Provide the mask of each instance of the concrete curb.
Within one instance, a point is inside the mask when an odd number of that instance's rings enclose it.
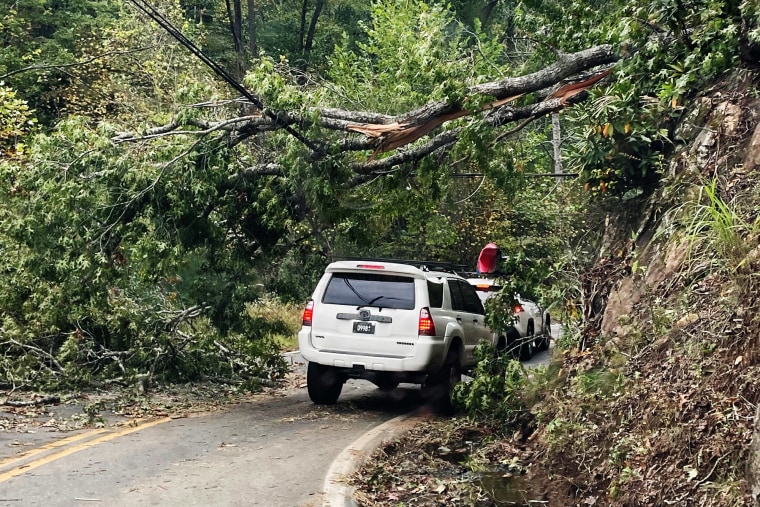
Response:
[[[350,444],[336,457],[326,475],[323,487],[323,507],[357,507],[354,497],[354,489],[346,484],[346,479],[353,473],[358,470],[376,448],[384,442],[414,427],[423,418],[418,412],[414,412],[396,417],[370,430]]]

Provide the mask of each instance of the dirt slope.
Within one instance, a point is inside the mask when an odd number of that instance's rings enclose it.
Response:
[[[715,85],[690,104],[676,133],[678,143],[659,188],[653,194],[619,202],[607,216],[604,246],[596,263],[583,277],[585,318],[577,350],[554,355],[555,365],[544,374],[545,391],[533,400],[528,424],[507,437],[463,420],[435,421],[382,448],[353,479],[360,505],[529,505],[531,501],[553,506],[580,505],[639,506],[643,505],[760,506],[760,434],[757,420],[760,403],[760,177],[760,81],[757,74],[743,71]]]

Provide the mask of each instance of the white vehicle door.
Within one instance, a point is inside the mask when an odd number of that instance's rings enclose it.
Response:
[[[474,350],[477,345],[482,342],[490,343],[492,333],[485,323],[485,311],[474,287],[465,281],[456,279],[448,279],[452,297],[452,308],[456,313],[457,320],[461,324],[465,334],[462,338],[464,343],[465,353],[462,364],[471,365],[475,362]]]
[[[543,331],[543,321],[541,308],[534,302],[530,300],[524,299],[519,295],[515,296],[523,309],[528,319],[532,319],[534,324],[534,335],[540,335]]]

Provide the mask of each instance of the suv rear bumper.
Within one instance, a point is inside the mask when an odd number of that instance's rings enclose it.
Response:
[[[419,336],[414,345],[414,355],[405,357],[372,355],[366,355],[325,350],[321,350],[313,346],[311,338],[311,328],[304,328],[298,333],[299,347],[302,355],[307,361],[318,363],[323,365],[356,370],[395,372],[434,372],[441,368],[446,352],[447,344],[443,338],[423,336]]]

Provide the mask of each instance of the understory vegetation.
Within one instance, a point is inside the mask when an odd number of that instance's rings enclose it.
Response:
[[[0,6],[0,389],[8,393],[151,382],[211,381],[252,391],[282,379],[287,371],[281,352],[294,349],[302,306],[328,262],[346,256],[429,259],[474,267],[480,248],[493,241],[505,253],[503,288],[489,318],[504,321],[516,292],[538,298],[563,325],[549,366],[528,370],[516,362],[490,360],[486,350],[473,380],[455,393],[464,415],[390,444],[358,476],[356,486],[365,504],[499,505],[500,477],[513,480],[524,499],[559,505],[751,505],[752,475],[745,472],[757,404],[760,357],[757,276],[760,267],[758,166],[760,7],[752,0],[474,1],[373,0],[155,1],[53,1],[19,0]],[[446,475],[407,475],[412,447]]]

